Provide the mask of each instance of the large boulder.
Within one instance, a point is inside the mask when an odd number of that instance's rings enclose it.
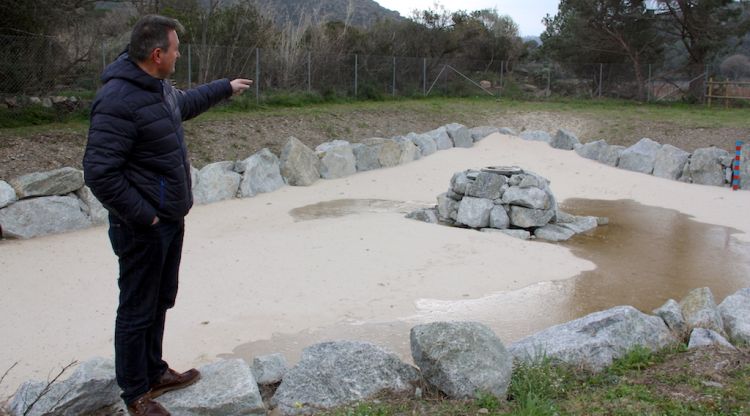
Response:
[[[576,135],[568,131],[560,128],[550,142],[550,146],[554,148],[566,150],[573,150],[580,142]]]
[[[413,219],[419,221],[428,223],[435,224],[439,223],[439,216],[437,208],[423,208],[411,212],[406,215],[406,218]]]
[[[488,172],[478,172],[474,180],[468,180],[465,190],[465,196],[495,200],[503,196],[506,189],[507,177],[499,174]]]
[[[237,194],[241,180],[241,175],[234,171],[234,167],[235,163],[230,161],[223,161],[207,165],[200,169],[198,176],[198,183],[194,190],[194,200],[196,204],[207,204],[215,202],[234,198]]]
[[[557,225],[570,230],[577,234],[586,232],[592,230],[598,226],[598,221],[597,217],[589,216],[571,216],[568,221],[562,222],[560,221],[559,212],[558,210]]]
[[[340,140],[324,143],[316,147],[315,151],[320,160],[320,174],[323,179],[333,179],[345,177],[356,173],[356,159],[351,145],[348,141]]]
[[[461,124],[456,123],[452,123],[445,126],[447,132],[452,141],[453,141],[454,147],[469,148],[473,146],[474,140],[471,133],[467,127]]]
[[[570,229],[557,224],[548,224],[534,230],[534,235],[536,238],[554,242],[566,241],[574,236],[576,233]]]
[[[448,196],[448,193],[442,193],[437,198],[437,212],[440,219],[444,221],[451,220],[456,220],[457,218],[459,207],[459,202]]]
[[[83,172],[71,167],[64,168],[43,172],[37,172],[20,176],[11,180],[10,185],[14,188],[18,199],[21,199],[38,196],[45,196],[64,195],[75,191],[84,185]]]
[[[287,184],[294,186],[310,186],[320,178],[319,167],[319,159],[312,150],[298,139],[294,137],[290,137],[282,150],[280,159],[281,165],[281,174]]]
[[[434,153],[438,150],[437,145],[434,139],[428,135],[422,134],[410,133],[405,137],[410,140],[419,148],[421,156],[427,156]]]
[[[519,206],[533,209],[544,210],[551,208],[551,203],[549,195],[543,190],[537,187],[529,187],[511,186],[503,193],[502,198],[503,205],[504,204]]]
[[[469,129],[469,131],[474,142],[479,141],[490,135],[495,133],[499,133],[499,129],[497,127],[487,126],[480,126]]]
[[[722,319],[717,309],[712,292],[708,287],[693,289],[680,303],[681,311],[685,319],[688,331],[690,331],[695,328],[700,328],[709,329],[724,335],[724,327]]]
[[[373,146],[368,146],[362,143],[357,143],[352,145],[352,149],[356,160],[356,169],[360,172],[372,170],[381,168],[379,157],[380,152],[378,148]]]
[[[574,149],[577,154],[582,157],[598,161],[601,161],[605,152],[609,146],[604,140],[597,140],[595,141],[591,141],[579,146]]]
[[[693,183],[706,185],[721,186],[725,184],[725,172],[721,160],[729,155],[725,150],[714,147],[709,147],[695,150],[690,158],[689,171]]]
[[[605,151],[602,156],[602,159],[599,160],[600,162],[610,166],[616,167],[620,160],[621,154],[627,149],[623,146],[617,145],[610,145]]]
[[[453,141],[448,134],[446,127],[438,127],[440,128],[424,133],[424,134],[432,138],[435,142],[438,150],[445,150],[454,147]]]
[[[92,222],[85,212],[87,208],[83,202],[74,196],[52,196],[46,197],[33,198],[16,202],[0,210],[0,225],[3,231],[3,236],[7,238],[19,238],[23,239],[75,230],[83,229],[91,226]]]
[[[391,139],[379,138],[369,138],[362,141],[363,144],[374,149],[377,153],[377,160],[380,167],[392,167],[398,165],[401,157],[401,148],[398,143]]]
[[[508,215],[507,210],[501,205],[495,205],[490,212],[490,221],[489,226],[492,228],[501,230],[506,229],[510,226],[510,219]]]
[[[709,346],[718,346],[730,349],[735,349],[733,345],[727,341],[725,337],[714,331],[702,328],[694,328],[691,333],[688,345],[688,349],[692,349]]]
[[[480,198],[465,197],[460,201],[457,215],[456,222],[472,228],[484,228],[489,226],[490,220],[490,214],[495,205],[492,200]]]
[[[741,189],[750,190],[750,143],[746,143],[742,146],[741,153],[741,160],[742,162],[740,166],[740,181]]]
[[[647,315],[630,306],[619,306],[608,310],[594,313],[567,323],[554,326],[525,338],[511,345],[510,350],[516,359],[527,362],[536,362],[544,356],[560,360],[573,365],[586,367],[595,371],[600,371],[612,364],[613,360],[621,357],[637,346],[644,347],[652,351],[657,351],[677,341],[661,318]]]
[[[29,381],[22,384],[9,402],[10,415],[15,416],[27,415],[32,416],[74,416],[93,413],[116,404],[121,400],[119,396],[120,390],[115,379],[115,372],[114,363],[111,359],[97,358],[79,364],[69,378],[53,383],[45,394],[44,391],[48,381]]]
[[[675,180],[679,179],[690,157],[690,153],[669,144],[665,144],[658,150],[656,158],[653,173],[654,176]]]
[[[653,314],[662,318],[667,326],[680,338],[685,338],[688,332],[687,324],[686,323],[679,304],[673,299],[669,299],[666,303],[652,312]]]
[[[499,127],[498,133],[505,135],[516,136],[518,136],[518,134],[516,130],[512,128],[508,127],[501,127],[500,129]]]
[[[321,343],[305,348],[298,364],[288,371],[272,399],[271,403],[285,415],[307,414],[361,400],[365,400],[385,391],[400,393],[412,391],[413,385],[420,380],[418,370],[400,361],[397,356],[369,343],[350,341],[338,341]]]
[[[718,310],[722,319],[727,334],[732,341],[738,344],[750,345],[750,288],[744,288],[727,297],[718,307]]]
[[[620,156],[617,167],[624,169],[649,174],[653,172],[657,154],[662,145],[648,138],[643,138],[635,144],[625,149]]]
[[[17,200],[16,194],[14,190],[7,182],[0,180],[0,208],[3,208]]]
[[[265,416],[266,412],[259,389],[250,367],[244,360],[236,359],[218,361],[200,368],[201,378],[199,382],[186,388],[172,392],[155,399],[173,414],[177,415],[192,416],[256,415]]]
[[[84,211],[95,225],[100,225],[108,223],[108,211],[103,206],[99,200],[94,196],[89,187],[85,185],[75,192],[76,196],[84,203]]]
[[[504,400],[510,380],[512,369],[512,358],[499,338],[485,325],[472,322],[436,322],[417,326],[411,329],[410,335],[412,356],[426,381],[440,390],[450,398],[467,399],[476,397],[476,393],[488,393]]]
[[[238,193],[242,198],[255,196],[260,193],[272,192],[286,185],[281,175],[279,159],[269,149],[264,148],[248,158],[236,163],[235,170],[242,175]]]
[[[421,158],[421,153],[419,148],[410,140],[404,137],[395,137],[393,140],[399,145],[400,149],[400,156],[398,164],[404,164]]]
[[[509,214],[510,224],[520,228],[542,227],[551,221],[555,215],[555,211],[551,209],[535,209],[511,205]]]
[[[545,131],[533,130],[527,130],[520,133],[520,137],[525,140],[536,141],[542,141],[548,143],[552,142],[552,137],[549,133]]]
[[[253,360],[252,372],[258,384],[263,385],[273,384],[281,382],[288,368],[286,358],[281,354],[278,353],[256,357]]]

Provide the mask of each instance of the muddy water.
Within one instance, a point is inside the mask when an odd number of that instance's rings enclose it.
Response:
[[[494,293],[478,299],[417,300],[417,314],[394,322],[379,322],[353,325],[345,323],[324,328],[317,328],[296,334],[276,334],[271,339],[238,346],[228,357],[252,358],[267,353],[280,352],[295,362],[304,347],[323,340],[340,339],[365,340],[387,347],[409,362],[410,358],[408,335],[409,328],[416,323],[438,320],[473,320],[488,324],[506,344],[544,328],[618,305],[630,305],[647,312],[661,305],[669,298],[679,300],[693,288],[709,286],[718,302],[741,287],[750,287],[750,245],[731,237],[739,231],[730,228],[700,223],[677,211],[641,205],[633,201],[607,201],[574,199],[566,201],[562,209],[573,214],[609,217],[609,224],[560,244],[571,249],[575,255],[595,263],[596,269],[564,281],[545,282],[514,291]],[[299,208],[291,213],[298,221],[368,212],[408,212],[420,205],[396,201],[372,200],[337,200]]]

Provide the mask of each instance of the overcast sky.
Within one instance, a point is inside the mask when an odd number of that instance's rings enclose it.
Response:
[[[545,28],[541,21],[546,14],[555,15],[560,0],[438,0],[448,11],[466,10],[470,11],[491,8],[496,8],[500,15],[509,15],[519,26],[521,36],[536,36],[542,33]],[[432,8],[435,0],[375,0],[382,6],[389,9],[398,11],[402,16],[410,17],[413,9],[421,10]]]

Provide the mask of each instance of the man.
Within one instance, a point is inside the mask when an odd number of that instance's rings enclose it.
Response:
[[[175,63],[180,56],[178,32],[184,30],[178,20],[150,14],[140,19],[133,28],[129,48],[104,70],[102,77],[103,85],[92,104],[91,123],[83,164],[86,184],[109,211],[109,235],[113,249],[119,260],[119,302],[115,326],[115,359],[117,380],[130,415],[169,415],[168,411],[151,399],[166,392],[188,386],[201,377],[195,368],[181,374],[172,370],[162,358],[162,343],[166,312],[175,303],[184,229],[184,217],[192,206],[190,166],[181,122],[198,115],[217,103],[248,88],[253,81],[245,79],[218,80],[187,91],[176,90],[166,79],[175,71]]]

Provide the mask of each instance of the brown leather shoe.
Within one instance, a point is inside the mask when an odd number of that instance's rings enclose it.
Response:
[[[126,407],[130,416],[170,416],[170,413],[158,403],[152,400],[150,395],[147,393],[137,399]]]
[[[169,367],[165,372],[157,384],[151,386],[151,390],[149,394],[151,398],[155,398],[167,392],[184,388],[193,384],[200,379],[200,375],[199,371],[195,369],[191,369],[183,373],[179,373]]]

